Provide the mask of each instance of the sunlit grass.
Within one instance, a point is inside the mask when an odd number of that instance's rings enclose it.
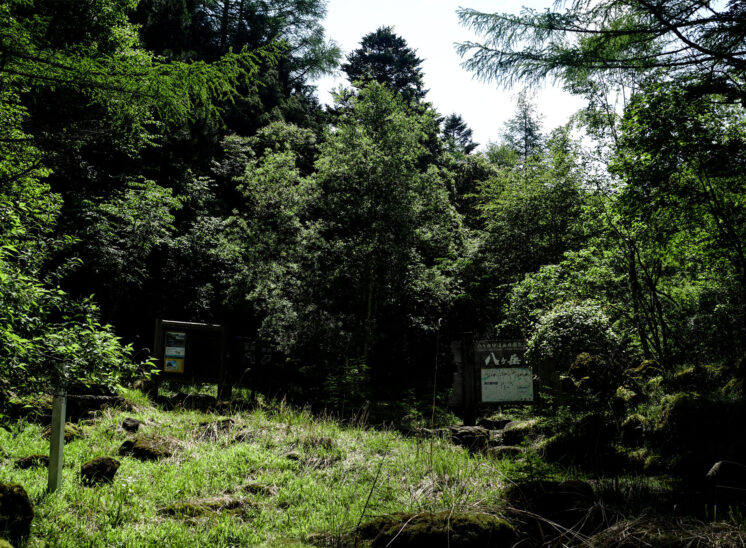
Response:
[[[149,404],[137,391],[124,393],[133,411],[105,410],[94,420],[81,423],[85,436],[66,444],[62,488],[54,494],[46,494],[46,469],[19,470],[12,465],[15,458],[49,451],[40,426],[19,421],[0,431],[0,445],[4,450],[0,482],[19,482],[29,493],[36,511],[28,546],[306,546],[309,535],[319,532],[335,535],[347,531],[369,518],[394,512],[457,511],[476,509],[499,512],[499,491],[517,471],[516,463],[493,460],[452,445],[447,439],[424,440],[405,437],[395,432],[352,427],[280,404],[252,411],[218,415],[186,410],[164,411]],[[123,441],[133,436],[119,428],[125,417],[133,417],[143,422],[139,433],[167,438],[174,450],[173,455],[157,462],[143,462],[116,453]],[[77,476],[82,463],[104,454],[116,457],[122,464],[112,484],[85,488]]]

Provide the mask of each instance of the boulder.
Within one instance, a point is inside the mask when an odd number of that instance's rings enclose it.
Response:
[[[505,426],[502,433],[502,444],[514,446],[519,444],[525,440],[526,438],[533,430],[534,422],[530,421],[512,421]]]
[[[477,426],[480,426],[489,430],[502,430],[505,426],[511,422],[511,419],[503,418],[481,418],[477,420]]]
[[[483,449],[489,445],[490,437],[489,431],[486,428],[478,426],[459,426],[449,428],[452,443],[459,445],[472,450],[479,450]]]
[[[67,422],[69,423],[65,423],[65,427],[64,440],[66,444],[76,439],[83,437],[84,433],[82,428],[80,425],[71,423]],[[49,438],[51,435],[51,426],[48,426],[43,432],[44,437]]]
[[[10,483],[0,483],[0,529],[10,542],[17,544],[24,538],[30,534],[30,526],[34,516],[33,506],[25,490],[21,485]]]
[[[83,484],[91,486],[104,483],[111,483],[121,463],[112,457],[105,456],[92,459],[82,465],[80,472],[81,480]]]
[[[521,456],[523,454],[523,450],[521,447],[513,446],[498,446],[489,448],[485,452],[486,454],[496,459],[513,458]]]
[[[15,467],[22,469],[28,469],[38,467],[43,467],[48,468],[49,464],[49,459],[48,455],[40,454],[36,454],[25,457],[19,458],[15,460]]]
[[[137,432],[142,423],[138,420],[133,418],[125,418],[121,426],[122,430],[133,433]]]
[[[147,436],[125,441],[119,449],[119,455],[130,456],[143,461],[156,460],[168,457],[173,454],[172,444],[166,439],[153,436]]]
[[[376,518],[358,528],[353,534],[355,545],[359,538],[369,542],[371,547],[385,547],[430,548],[434,546],[449,546],[467,548],[500,548],[513,546],[517,538],[515,529],[506,521],[490,514],[478,513],[453,513],[445,510],[444,512],[415,514],[401,513]]]
[[[595,529],[599,517],[595,511],[596,496],[592,488],[587,482],[576,480],[561,481],[536,480],[512,485],[506,490],[504,496],[509,508],[526,522],[526,531],[536,541],[544,542],[557,536],[556,524],[562,528],[586,531]]]
[[[746,491],[746,465],[732,461],[720,461],[715,463],[706,475],[706,480],[711,487],[718,489],[726,489]]]
[[[644,429],[647,423],[647,419],[643,416],[638,414],[634,414],[625,418],[621,426],[621,439],[624,444],[631,447],[638,447],[642,444],[644,433]]]
[[[122,407],[126,405],[124,398],[120,396],[112,395],[82,395],[68,394],[66,411],[68,418],[72,421],[89,418],[95,414],[95,412],[107,407]]]

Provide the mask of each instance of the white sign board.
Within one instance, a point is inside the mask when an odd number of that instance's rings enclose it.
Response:
[[[533,401],[533,375],[530,368],[525,368],[515,367],[513,368],[503,368],[481,369],[482,402],[528,402]]]

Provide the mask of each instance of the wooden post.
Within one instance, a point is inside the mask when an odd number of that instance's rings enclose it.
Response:
[[[220,344],[221,348],[220,361],[220,368],[217,399],[230,401],[232,394],[232,385],[233,379],[228,379],[229,369],[236,369],[234,368],[229,368],[228,365],[234,363],[227,360],[227,341],[226,328],[221,326],[220,333]]]
[[[52,493],[57,490],[61,483],[62,479],[63,456],[66,414],[67,392],[63,389],[54,395],[53,405],[50,444],[50,453],[48,475],[48,492]]]
[[[477,399],[476,394],[475,371],[474,354],[473,333],[465,332],[462,338],[463,378],[463,421],[465,426],[474,426],[476,423]]]
[[[158,400],[159,389],[164,367],[164,336],[163,323],[162,319],[156,319],[155,327],[153,351],[153,355],[158,372],[153,380],[148,394],[154,401]]]

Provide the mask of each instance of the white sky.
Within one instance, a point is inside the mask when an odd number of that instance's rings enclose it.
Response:
[[[497,141],[504,122],[513,115],[515,108],[515,97],[520,89],[502,90],[493,83],[485,83],[475,80],[472,75],[460,66],[462,60],[455,51],[454,43],[465,41],[479,41],[478,37],[459,24],[456,11],[460,6],[487,12],[509,12],[518,13],[524,4],[537,10],[551,7],[554,0],[376,0],[372,1],[350,0],[328,0],[327,16],[324,22],[327,36],[339,44],[345,56],[358,47],[363,36],[382,26],[394,26],[394,32],[406,40],[409,47],[415,49],[423,62],[425,88],[430,90],[425,98],[432,103],[441,115],[460,114],[473,131],[473,139],[483,145],[491,141]],[[583,106],[583,101],[549,85],[535,94],[534,99],[543,118],[545,132],[566,123],[570,116]],[[330,91],[340,84],[348,85],[343,73],[335,77],[326,77],[315,82],[321,102],[327,104],[332,102]]]

